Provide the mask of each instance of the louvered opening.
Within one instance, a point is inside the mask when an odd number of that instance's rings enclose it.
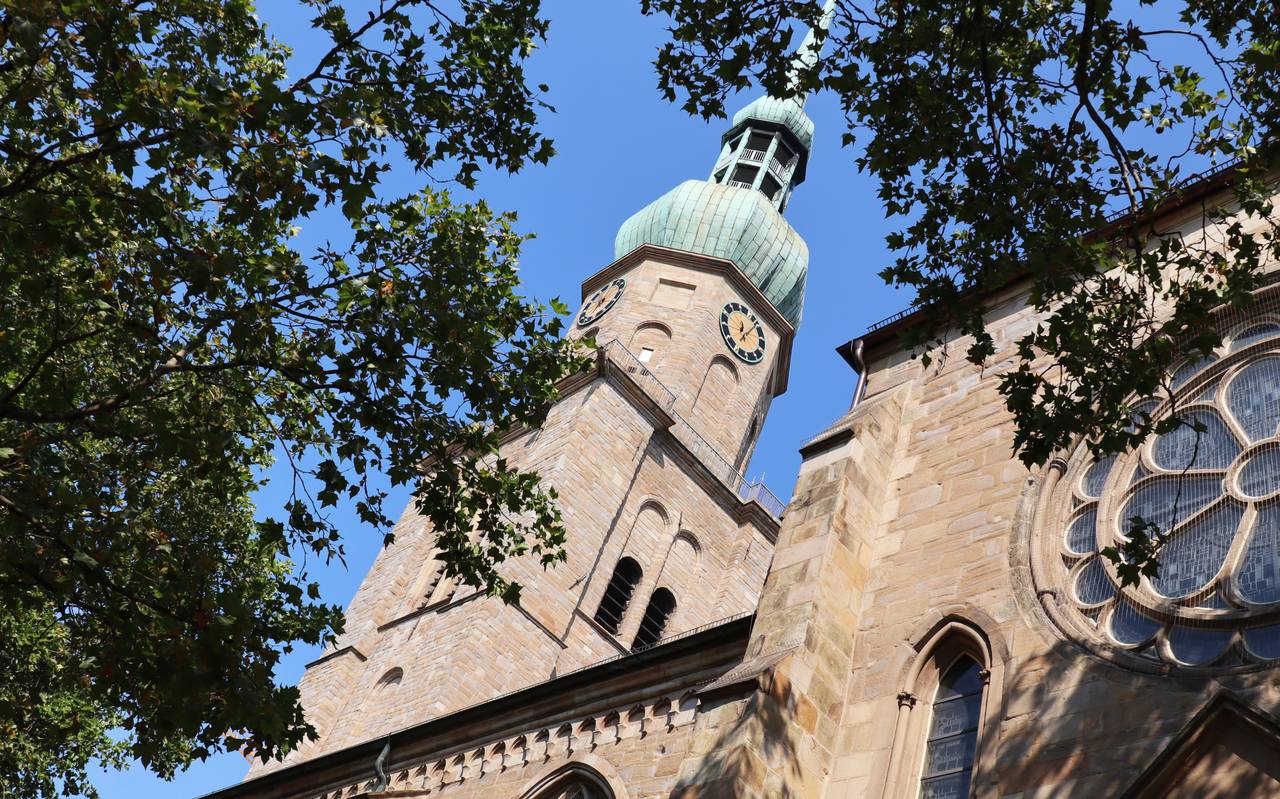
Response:
[[[622,558],[616,567],[594,616],[596,622],[613,634],[617,634],[622,620],[636,587],[640,580],[642,572],[637,562],[630,558]]]
[[[676,607],[676,601],[673,594],[667,588],[659,588],[653,594],[646,609],[639,629],[636,635],[631,648],[633,652],[653,646],[660,640],[666,628],[668,622]]]

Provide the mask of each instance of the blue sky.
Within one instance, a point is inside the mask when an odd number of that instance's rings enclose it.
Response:
[[[659,96],[652,62],[664,37],[663,20],[641,16],[639,0],[543,0],[544,15],[552,21],[549,40],[530,60],[531,81],[548,83],[555,113],[544,113],[540,128],[554,139],[558,154],[547,167],[531,167],[519,175],[487,174],[477,190],[494,208],[518,213],[518,228],[538,236],[525,247],[521,270],[525,293],[538,298],[562,297],[573,308],[579,304],[581,281],[612,261],[613,239],[619,225],[631,214],[686,178],[706,178],[716,157],[725,120],[696,120]],[[872,181],[853,167],[855,151],[839,146],[844,122],[833,98],[819,94],[808,106],[818,129],[805,183],[797,189],[786,215],[810,247],[810,272],[804,319],[795,342],[789,392],[774,403],[748,474],[764,476],[772,491],[787,499],[799,464],[798,446],[847,409],[855,378],[833,348],[864,330],[869,324],[906,306],[907,296],[887,288],[876,274],[891,259],[882,239],[888,230]],[[138,768],[122,773],[102,773],[95,780],[104,799],[198,796],[242,780],[248,765],[238,754],[226,754],[196,765],[167,783]],[[318,571],[325,600],[346,605],[381,545],[381,531],[363,527],[350,513],[338,512],[348,551],[347,567],[334,566]],[[260,14],[279,38],[295,47],[295,60],[300,66],[314,61],[321,43],[308,28],[307,18],[291,0],[259,0]],[[305,648],[286,657],[277,678],[294,684],[316,652]],[[407,167],[392,180],[391,191],[410,191],[423,180]],[[258,499],[263,511],[279,506],[281,493],[269,486]],[[318,219],[302,235],[317,237],[326,225]],[[393,496],[393,517],[408,497],[402,490]],[[731,112],[753,98],[746,93],[730,106]]]

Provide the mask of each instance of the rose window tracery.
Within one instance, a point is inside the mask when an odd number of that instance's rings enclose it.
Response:
[[[1175,368],[1170,380],[1174,398],[1142,407],[1156,418],[1175,416],[1183,423],[1130,452],[1095,460],[1080,446],[1053,491],[1047,523],[1039,525],[1036,582],[1056,589],[1059,624],[1120,659],[1133,657],[1169,669],[1246,668],[1280,664],[1280,321],[1264,320],[1238,326],[1214,355]],[[1134,516],[1156,527],[1165,538],[1158,554],[1159,572],[1134,586],[1122,586],[1115,568],[1099,551],[1124,542]]]

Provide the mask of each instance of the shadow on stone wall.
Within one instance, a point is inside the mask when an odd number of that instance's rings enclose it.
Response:
[[[761,674],[760,685],[744,699],[740,694],[724,698],[705,700],[700,713],[710,721],[709,727],[696,733],[693,755],[703,754],[691,773],[682,774],[671,795],[673,799],[743,798],[790,795],[785,786],[797,783],[801,778],[797,754],[799,732],[796,723],[799,699],[785,678],[772,671]]]
[[[1006,674],[1001,726],[986,735],[999,734],[995,770],[980,769],[986,774],[979,796],[1002,796],[1023,794],[1027,797],[1072,796],[1115,797],[1127,789],[1201,707],[1220,682],[1212,677],[1176,677],[1132,672],[1106,662],[1070,643],[1059,640],[1040,654],[1012,663]],[[991,752],[995,741],[985,740],[980,751]]]

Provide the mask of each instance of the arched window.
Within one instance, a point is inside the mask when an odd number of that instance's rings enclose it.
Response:
[[[991,707],[990,697],[1001,695],[1003,664],[1008,658],[1008,649],[998,635],[993,639],[987,631],[994,623],[988,617],[983,627],[957,614],[948,614],[930,622],[914,646],[918,654],[908,663],[898,700],[898,716],[893,737],[894,742],[881,795],[925,799],[966,799],[974,789],[983,794],[991,788],[992,770],[987,761],[992,755],[991,731],[985,722],[999,709]]]
[[[398,667],[389,670],[379,679],[374,689],[379,692],[399,686],[403,679],[403,670]]]
[[[579,763],[575,763],[548,778],[541,780],[532,788],[520,795],[532,799],[614,799],[615,795],[608,783],[596,770]]]
[[[984,684],[983,668],[969,655],[960,655],[943,674],[939,682],[932,705],[920,786],[920,799],[961,799],[968,796],[975,758]]]
[[[703,413],[721,414],[731,402],[737,391],[739,384],[739,377],[736,367],[724,356],[717,355],[711,361],[704,376],[694,403],[696,411]]]
[[[659,588],[652,594],[631,648],[633,652],[647,648],[655,644],[660,640],[669,620],[676,608],[676,601],[674,595],[667,588]]]
[[[594,616],[595,621],[610,632],[616,635],[623,617],[630,602],[636,586],[640,581],[642,574],[640,567],[634,559],[626,557],[618,562],[607,586]]]
[[[672,335],[670,329],[661,323],[649,322],[639,326],[634,333],[628,347],[638,360],[648,368],[653,369],[659,361],[661,355],[667,348],[671,340]]]

